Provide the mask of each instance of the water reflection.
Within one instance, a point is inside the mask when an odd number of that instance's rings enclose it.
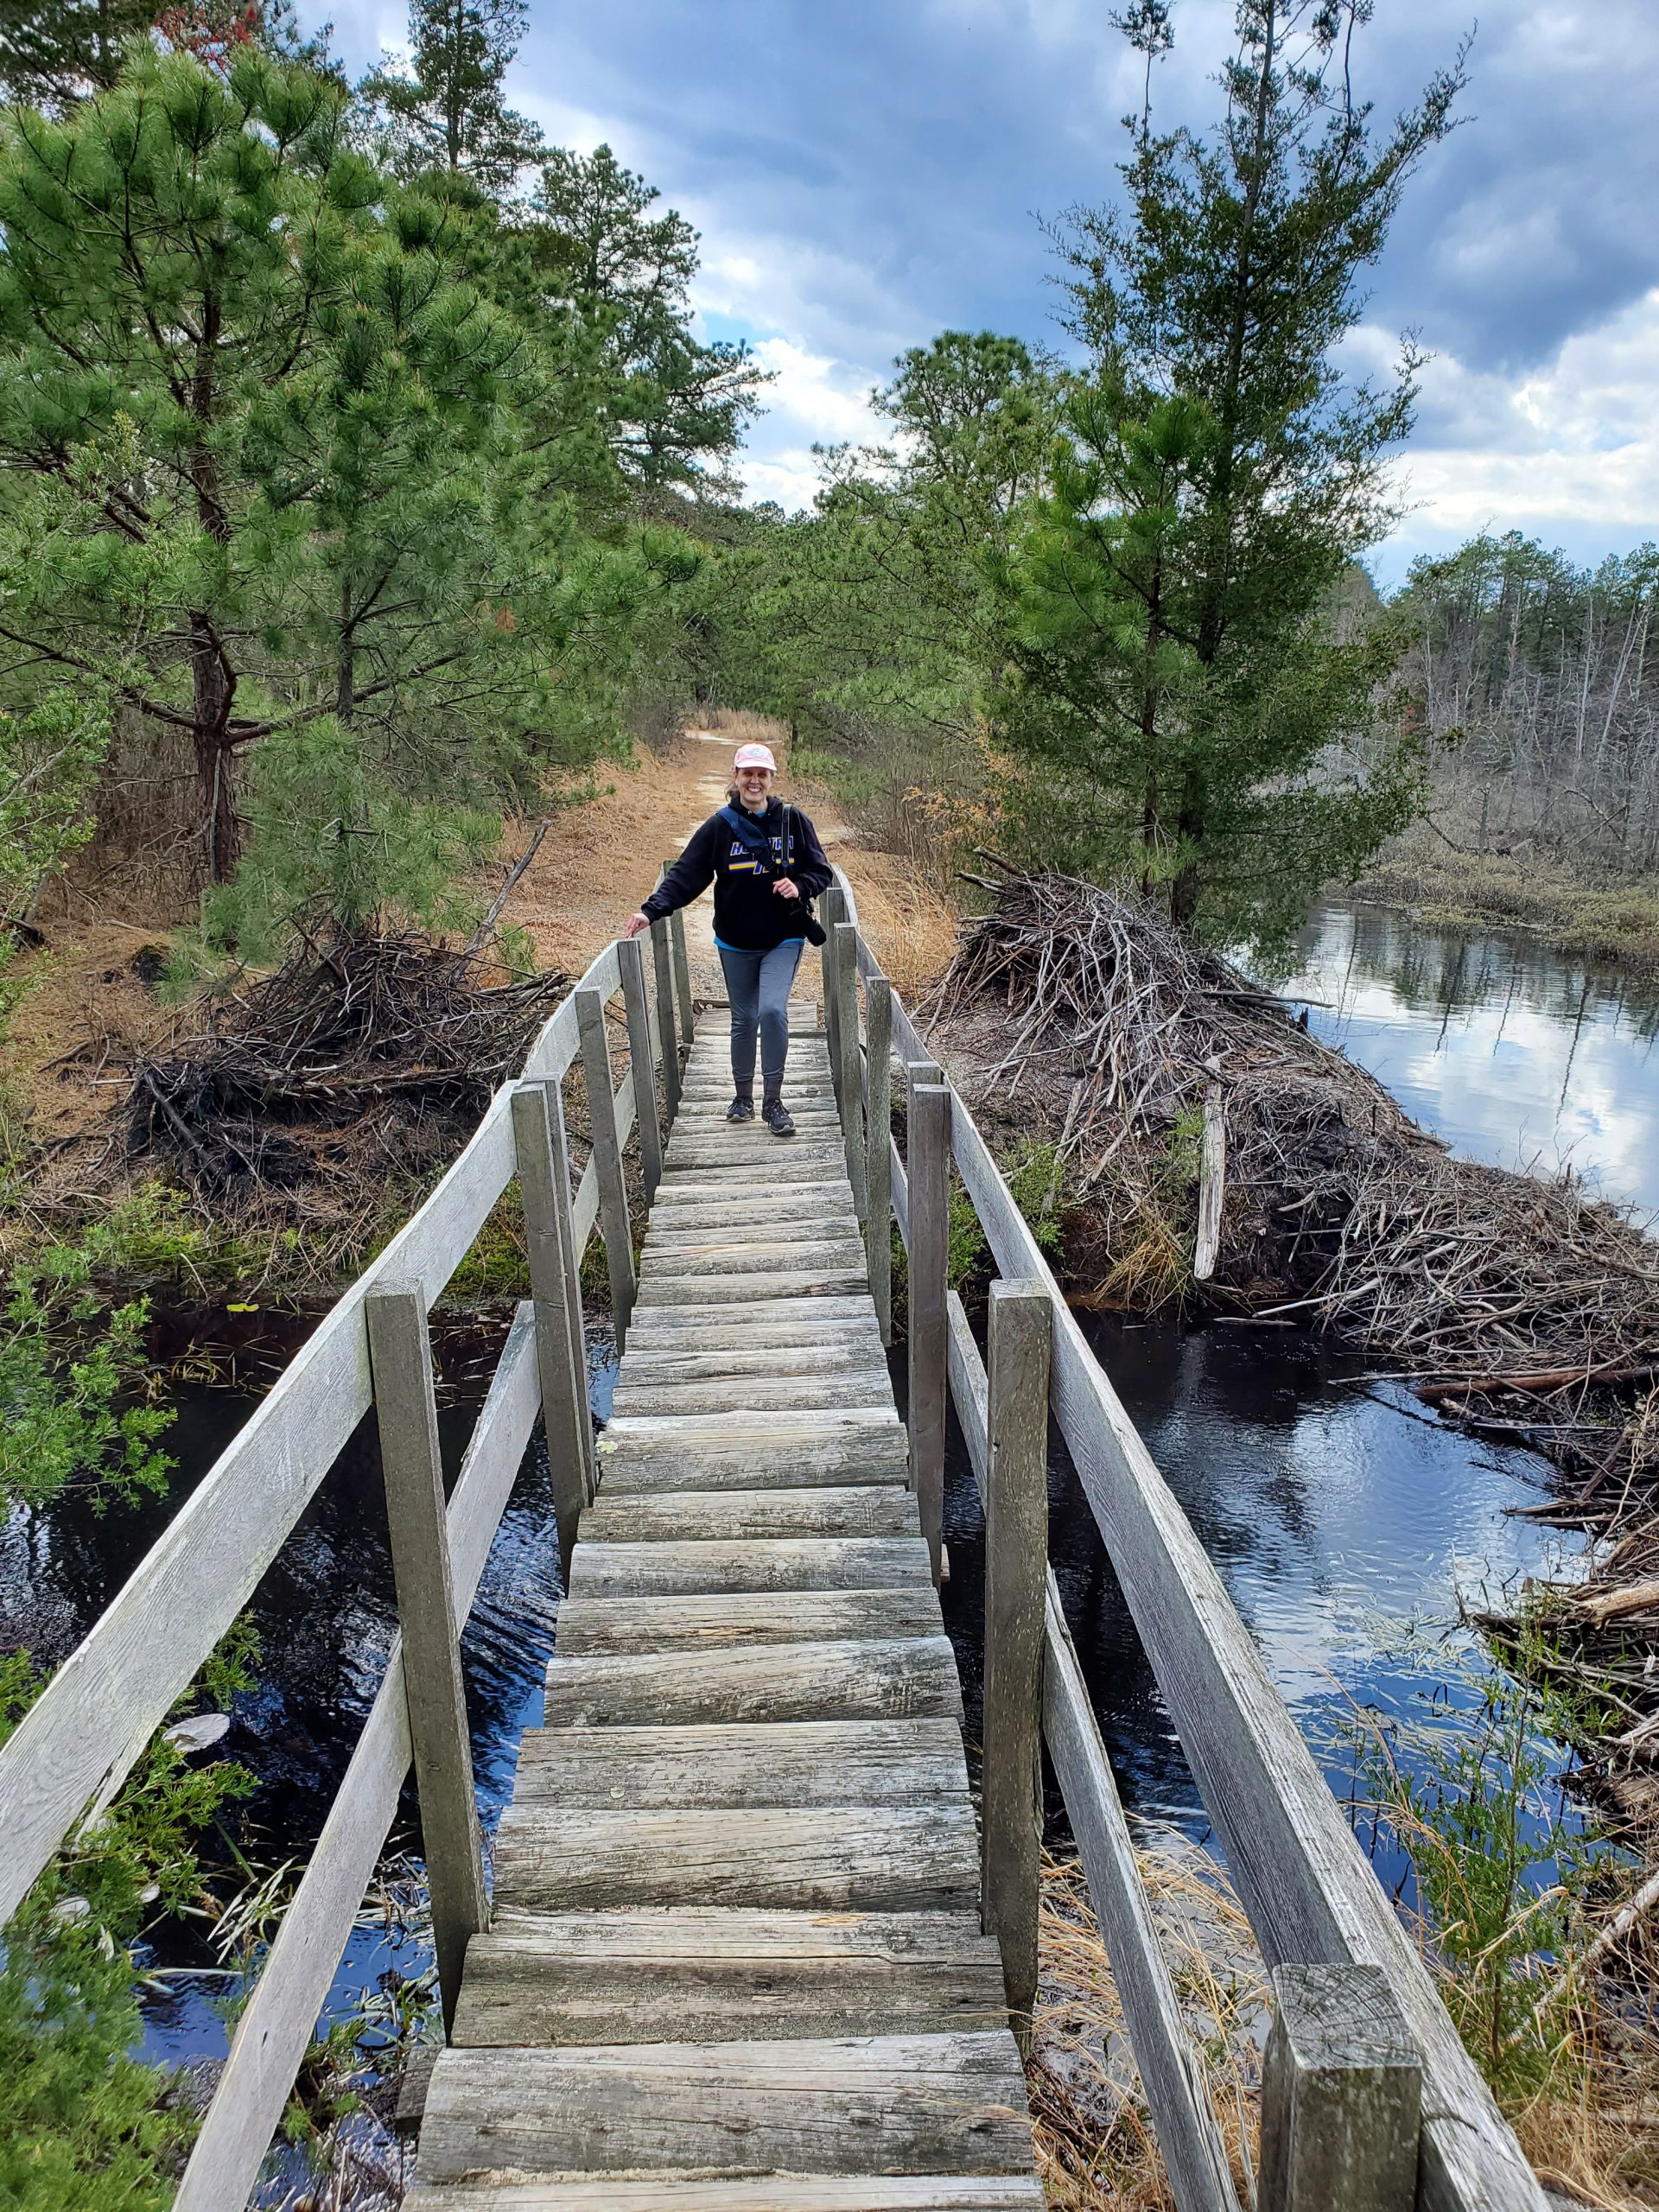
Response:
[[[1418,1122],[1446,1137],[1459,1153],[1491,1164],[1553,1173],[1569,1165],[1610,1198],[1659,1211],[1659,1061],[1654,1058],[1659,994],[1610,969],[1596,969],[1523,937],[1427,927],[1393,910],[1331,901],[1316,907],[1303,931],[1294,974],[1277,979],[1287,991],[1330,1003],[1310,1009],[1310,1028],[1375,1074]]]

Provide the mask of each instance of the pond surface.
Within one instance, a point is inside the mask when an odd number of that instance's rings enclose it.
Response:
[[[1646,1215],[1659,1211],[1659,992],[1649,979],[1635,980],[1553,951],[1529,936],[1428,927],[1390,909],[1331,901],[1316,907],[1301,935],[1293,973],[1273,977],[1287,992],[1327,1002],[1310,1007],[1309,1027],[1378,1077],[1420,1124],[1446,1137],[1459,1154],[1489,1164],[1553,1175],[1569,1166],[1612,1199],[1630,1203]]]

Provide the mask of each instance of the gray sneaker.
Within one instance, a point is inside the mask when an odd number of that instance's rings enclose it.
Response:
[[[728,1122],[742,1122],[753,1120],[755,1112],[752,1096],[735,1096],[727,1110],[725,1117]]]
[[[768,1099],[763,1105],[761,1117],[767,1128],[776,1135],[783,1138],[795,1135],[795,1123],[780,1099]]]

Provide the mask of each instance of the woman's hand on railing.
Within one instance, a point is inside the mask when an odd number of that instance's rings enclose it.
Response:
[[[632,939],[651,926],[649,918],[642,912],[636,912],[628,918],[621,933],[625,939]]]

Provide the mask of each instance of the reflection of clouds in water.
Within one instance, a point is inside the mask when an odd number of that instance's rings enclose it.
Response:
[[[1659,1208],[1659,1083],[1652,1058],[1658,1006],[1529,942],[1425,929],[1395,913],[1332,906],[1315,911],[1301,939],[1299,969],[1284,988],[1332,1004],[1311,1012],[1311,1026],[1381,1079],[1414,1117],[1468,1157],[1551,1174],[1569,1164],[1611,1198]]]

